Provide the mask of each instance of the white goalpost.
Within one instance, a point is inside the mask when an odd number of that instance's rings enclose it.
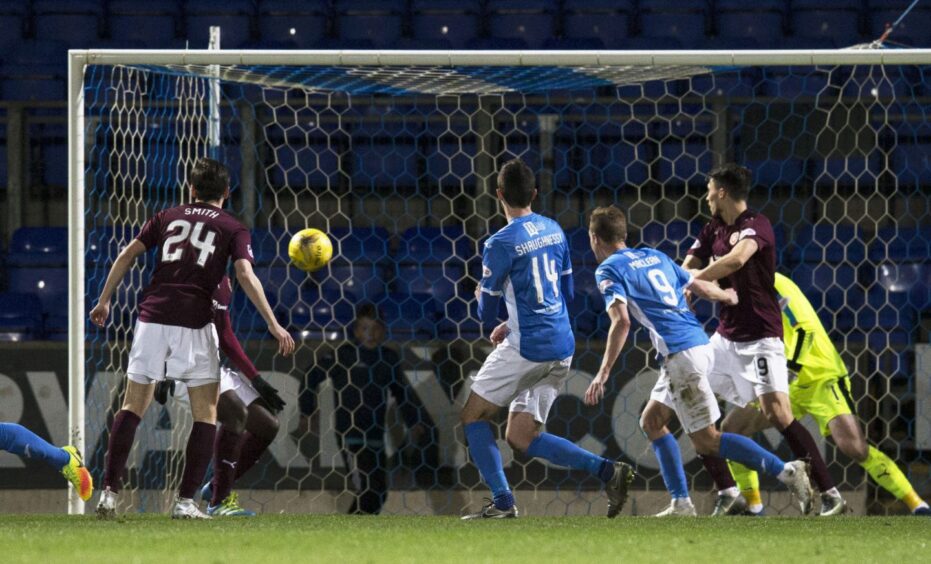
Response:
[[[927,339],[931,284],[922,254],[931,248],[931,164],[920,156],[931,147],[931,49],[852,49],[797,51],[347,51],[69,50],[69,434],[92,468],[102,469],[110,418],[118,407],[138,294],[155,262],[150,258],[122,281],[109,330],[89,328],[87,316],[111,262],[151,213],[181,201],[187,168],[197,156],[213,156],[230,164],[234,184],[230,207],[253,232],[257,266],[278,316],[301,341],[296,359],[276,359],[263,345],[264,334],[248,305],[234,300],[237,332],[262,373],[288,400],[279,435],[260,464],[237,484],[247,504],[266,511],[338,511],[353,491],[332,419],[340,391],[322,384],[314,411],[306,411],[306,372],[347,338],[355,305],[374,301],[386,314],[390,344],[402,352],[404,376],[436,431],[436,461],[416,453],[399,405],[391,408],[384,441],[388,480],[387,513],[457,513],[485,491],[461,445],[454,418],[471,370],[484,358],[479,323],[471,309],[479,244],[502,222],[489,191],[498,164],[519,156],[534,168],[540,183],[540,211],[559,220],[573,242],[577,292],[572,318],[579,345],[575,372],[549,423],[581,445],[641,466],[643,498],[632,509],[646,513],[664,496],[663,484],[638,429],[633,427],[656,372],[643,328],[634,334],[605,408],[585,409],[577,399],[603,348],[605,330],[594,294],[593,258],[584,253],[585,214],[592,206],[615,202],[628,211],[635,239],[681,258],[707,211],[703,206],[705,172],[713,165],[734,159],[753,168],[756,184],[749,203],[767,214],[780,233],[779,268],[806,289],[850,370],[867,437],[906,468],[919,492],[931,489],[926,473],[931,443],[914,432],[931,418],[931,400],[916,396],[916,353]],[[153,405],[139,429],[126,487],[135,510],[161,510],[178,477],[187,428],[180,410]],[[589,513],[600,509],[597,486],[579,475],[514,456],[504,447],[509,476],[538,514]],[[291,268],[280,250],[292,233],[309,225],[328,232],[338,248],[332,265],[311,277]],[[859,512],[884,512],[888,502],[854,463],[828,445],[826,459],[845,492],[856,492]],[[691,484],[701,490],[709,482],[682,442]],[[69,514],[83,514],[85,503],[69,492]],[[774,494],[771,503],[789,512],[788,503]],[[713,327],[713,311],[700,311],[701,319]]]

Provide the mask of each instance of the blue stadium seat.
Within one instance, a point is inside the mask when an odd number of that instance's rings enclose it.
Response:
[[[62,100],[66,97],[65,76],[67,69],[67,44],[59,41],[26,40],[16,44],[3,58],[3,63],[0,67],[0,99],[26,101]]]
[[[856,265],[863,261],[866,257],[865,237],[861,229],[852,225],[844,224],[817,224],[797,229],[794,235],[794,242],[798,250],[797,254],[800,261],[814,263],[827,262],[833,264],[845,262]]]
[[[0,29],[5,30],[0,36],[0,52],[5,52],[11,46],[21,41],[24,35],[26,16],[28,9],[28,0],[16,0],[0,3]]]
[[[336,25],[340,40],[366,40],[371,42],[374,48],[388,48],[393,46],[395,41],[401,36],[403,19],[406,8],[406,0],[337,0],[336,5],[337,20]]]
[[[595,37],[587,38],[575,38],[564,37],[560,38],[550,38],[545,41],[543,45],[543,50],[602,50],[607,48],[601,39]]]
[[[874,156],[869,158],[858,155],[843,157],[830,155],[822,159],[817,158],[813,159],[812,172],[816,186],[827,186],[832,188],[836,186],[853,187],[857,185],[874,186],[882,171],[883,166],[880,160]]]
[[[926,186],[931,185],[931,142],[920,141],[916,143],[907,136],[902,136],[893,153],[893,165],[899,182],[911,186],[922,185]]]
[[[475,340],[481,337],[482,329],[478,320],[477,307],[477,300],[467,302],[457,299],[440,304],[438,330],[439,338],[445,340],[461,339],[470,340]],[[485,334],[489,334],[493,326],[486,327]]]
[[[507,38],[519,38],[525,41],[530,49],[538,49],[542,47],[545,41],[555,35],[555,7],[553,3],[545,0],[488,0],[486,6],[489,29],[492,36]]]
[[[389,258],[389,243],[390,237],[386,229],[379,227],[352,227],[350,228],[331,228],[329,236],[335,247],[333,261],[336,262],[341,260],[356,263],[362,262],[379,263]]]
[[[697,222],[691,223],[681,220],[673,220],[667,223],[650,222],[641,229],[640,238],[641,244],[661,251],[676,260],[683,259],[687,250],[693,243],[702,225]]]
[[[793,0],[790,14],[792,31],[794,35],[803,37],[826,38],[831,40],[841,47],[853,45],[862,41],[860,32],[861,0]]]
[[[442,141],[430,148],[427,153],[426,162],[426,177],[442,186],[454,186],[460,184],[464,181],[468,182],[473,180],[474,171],[473,160],[477,152],[473,141]]]
[[[66,292],[56,296],[51,299],[49,310],[46,317],[44,325],[46,339],[54,341],[67,341],[69,333],[69,314],[68,305],[69,297]],[[91,301],[96,298],[91,298],[84,301]]]
[[[308,48],[318,43],[320,39],[326,36],[329,6],[327,0],[304,0],[300,2],[294,2],[290,0],[260,0],[259,5],[259,18],[258,22],[260,34],[263,40],[284,41],[293,41],[298,47]]]
[[[779,159],[773,159],[745,161],[745,165],[753,172],[753,181],[756,185],[768,187],[801,185],[805,178],[805,161],[791,158]]]
[[[281,265],[289,261],[288,252],[288,246],[291,236],[283,228],[277,227],[273,227],[268,229],[253,229],[251,233],[251,242],[255,264],[258,266],[266,266],[274,264]]]
[[[270,182],[275,186],[300,190],[305,188],[322,189],[338,186],[341,180],[339,147],[335,145],[328,145],[325,137],[313,137],[301,143],[293,144],[289,141],[285,144],[276,147],[273,154],[274,162],[267,164],[265,170]]]
[[[891,292],[880,286],[873,286],[867,294],[867,298],[869,307],[864,309],[858,317],[858,322],[861,326],[889,333],[888,337],[884,335],[877,336],[880,341],[891,339],[895,345],[908,345],[917,325],[917,312],[908,302],[908,295],[903,293]]]
[[[41,175],[42,183],[46,186],[65,188],[69,187],[68,176],[68,153],[67,138],[55,136],[51,138],[40,139],[41,145]]]
[[[180,8],[177,0],[149,0],[142,2],[135,0],[110,0],[108,8],[108,28],[110,36],[113,40],[123,40],[140,41],[152,48],[175,43],[175,39],[178,35],[178,22],[177,17],[180,12]]]
[[[824,308],[835,314],[844,306],[857,308],[863,304],[863,291],[857,280],[856,269],[849,265],[832,265],[824,263],[804,263],[795,267],[790,276],[809,299],[816,310]]]
[[[412,0],[412,23],[414,36],[420,39],[438,39],[447,40],[453,48],[459,49],[464,48],[468,41],[479,36],[479,15],[482,9],[480,0]]]
[[[750,4],[744,0],[715,0],[715,10],[716,30],[718,35],[722,37],[732,37],[751,38],[770,48],[777,46],[782,39],[785,31],[786,4],[785,0],[758,0]]]
[[[399,294],[393,293],[387,295],[377,302],[382,313],[388,329],[389,338],[395,340],[435,338],[437,334],[437,327],[440,317],[441,309],[431,295],[414,294]]]
[[[778,67],[764,69],[761,84],[762,95],[791,100],[801,97],[813,97],[824,93],[829,84],[829,73],[822,70],[813,73],[809,67]],[[834,48],[833,44],[822,40],[812,40],[817,45],[811,45],[807,47],[793,43],[793,47],[798,49],[811,48],[823,49],[828,48]],[[792,42],[798,42],[794,38]]]
[[[302,292],[301,299],[286,307],[279,308],[276,313],[288,329],[304,339],[324,339],[328,340],[345,338],[354,318],[354,305],[345,297],[338,293],[319,292],[313,289],[309,289]]]
[[[191,48],[204,49],[209,45],[209,27],[214,26],[221,26],[221,32],[220,43],[222,48],[237,48],[252,38],[251,23],[255,17],[255,7],[252,0],[198,0],[194,2],[185,2],[186,33],[185,37],[190,43]]]
[[[593,299],[587,294],[577,293],[571,300],[567,301],[567,307],[572,328],[575,335],[576,339],[584,339],[593,338],[598,326],[598,315],[605,315],[603,301],[600,304],[592,301],[601,297],[596,295]]]
[[[40,299],[44,313],[50,313],[54,298],[62,294],[67,295],[68,289],[68,268],[16,267],[8,269],[9,287],[10,292],[27,293],[32,293]]]
[[[590,246],[590,240],[587,226],[585,227],[578,227],[565,230],[565,234],[569,244],[570,254],[575,265],[574,269],[576,288],[578,288],[580,271],[578,266],[583,264],[592,265],[596,264],[595,258]]]
[[[282,305],[286,307],[290,304],[296,302],[302,287],[307,279],[307,274],[299,269],[282,266],[256,266],[253,270],[261,282],[266,293],[273,297],[269,304],[274,308]]]
[[[121,250],[135,238],[138,228],[131,226],[108,226],[92,228],[87,231],[87,239],[85,243],[85,257],[88,265],[109,265],[115,260]]]
[[[14,232],[11,239],[7,264],[14,267],[25,266],[68,266],[68,239],[67,228],[49,227],[21,227]]]
[[[33,0],[33,7],[35,18],[35,38],[42,40],[54,40],[67,42],[71,47],[80,48],[94,47],[101,34],[100,30],[103,19],[104,5],[104,0]]]
[[[616,49],[623,50],[680,50],[684,48],[684,41],[676,37],[648,35],[642,35],[640,36],[630,37],[615,41]]]
[[[877,263],[884,261],[899,262],[927,262],[931,256],[931,226],[923,226],[918,228],[882,228],[877,231],[876,239],[870,244],[869,255],[870,260]]]
[[[714,167],[714,154],[708,141],[686,141],[671,139],[663,142],[660,147],[659,176],[667,185],[681,185],[690,184],[694,186],[703,186],[707,184],[706,173]]]
[[[0,341],[15,342],[30,340],[36,340],[42,338],[42,306],[38,297],[30,293],[5,292],[0,294]]]
[[[266,323],[256,308],[248,298],[243,291],[234,291],[230,309],[230,313],[235,331],[239,339],[265,339],[270,338]],[[266,298],[273,309],[277,311],[275,297],[266,291]]]
[[[460,261],[469,261],[477,255],[477,251],[474,247],[472,242],[465,234],[461,225],[451,225],[440,228],[436,227],[413,227],[406,230],[402,233],[400,246],[397,257],[400,262],[431,263],[445,263],[452,259]]]
[[[451,263],[435,266],[413,265],[409,264],[397,266],[395,285],[398,294],[416,294],[431,295],[440,305],[456,297],[468,298],[461,289],[457,291],[458,286],[465,276],[465,270],[463,264]]]
[[[478,37],[469,40],[466,44],[466,49],[475,50],[524,50],[528,49],[528,45],[522,38],[512,37]]]
[[[640,185],[647,181],[650,176],[649,165],[650,159],[646,158],[649,151],[645,145],[641,144],[634,145],[626,141],[600,143],[589,148],[584,156],[588,159],[588,166],[582,169],[579,177],[584,187],[606,187],[618,190],[621,186]]]
[[[867,15],[870,21],[871,38],[878,38],[884,33],[887,24],[890,25],[896,21],[914,1],[912,0],[870,0]],[[911,10],[901,23],[897,26],[890,39],[895,40],[901,40],[902,36],[919,37],[926,37],[929,29],[931,29],[931,6],[919,1]]]
[[[418,182],[418,153],[414,138],[408,139],[397,139],[390,143],[368,142],[357,140],[354,144],[352,152],[353,164],[352,182],[355,189],[368,188],[388,188],[415,187]]]
[[[877,270],[877,279],[880,286],[890,293],[897,293],[905,296],[909,306],[921,311],[931,309],[931,262],[917,262],[913,263],[882,263]]]
[[[311,274],[311,278],[321,288],[322,292],[332,294],[342,294],[350,297],[353,302],[364,301],[372,301],[386,293],[387,289],[383,270],[380,265],[369,263],[356,263],[344,264],[332,263],[326,267]]]
[[[633,3],[628,0],[566,0],[564,3],[562,21],[564,34],[567,38],[583,40],[594,39],[600,40],[605,48],[612,49],[617,48],[617,40],[628,36],[631,28],[631,16],[634,11]]]
[[[453,49],[452,43],[448,39],[437,38],[401,37],[394,42],[393,49],[406,50],[433,50],[444,51]]]
[[[708,7],[706,0],[651,0],[649,3],[640,3],[640,23],[642,35],[656,37],[673,37],[686,44],[696,44],[705,38],[707,26],[706,14]]]

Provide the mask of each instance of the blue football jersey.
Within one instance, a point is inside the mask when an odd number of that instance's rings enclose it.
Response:
[[[596,282],[609,308],[616,299],[626,304],[632,316],[648,329],[653,343],[660,355],[665,356],[696,346],[707,344],[709,340],[701,325],[688,306],[683,292],[692,281],[692,276],[676,264],[665,254],[652,248],[619,250],[603,261],[596,270]]]
[[[483,276],[480,284],[479,315],[485,323],[493,322],[497,316],[499,298],[504,297],[508,312],[509,342],[526,359],[537,362],[562,360],[574,354],[575,341],[569,321],[566,300],[572,298],[573,289],[571,264],[567,239],[558,222],[534,213],[513,220],[486,241],[483,252]]]

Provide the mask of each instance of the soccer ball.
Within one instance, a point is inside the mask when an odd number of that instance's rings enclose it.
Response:
[[[333,250],[332,242],[326,234],[316,228],[307,228],[300,231],[293,236],[288,247],[288,253],[293,265],[306,272],[313,272],[328,264],[332,256]]]

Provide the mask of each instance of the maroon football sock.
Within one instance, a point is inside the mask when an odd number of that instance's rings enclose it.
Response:
[[[797,420],[793,419],[791,423],[782,433],[796,458],[808,461],[811,466],[811,476],[820,491],[825,492],[836,487],[828,471],[826,464],[811,435]]]
[[[240,455],[240,448],[242,435],[229,429],[227,425],[222,425],[217,433],[214,448],[214,456],[213,495],[210,504],[215,506],[222,502],[230,494],[236,475],[236,468]]]
[[[238,479],[254,466],[271,443],[271,441],[253,434],[246,430],[242,435],[242,440],[240,449],[239,460],[236,469],[236,474],[235,478]]]
[[[719,456],[711,455],[701,455],[699,456],[705,468],[712,477],[718,490],[721,491],[737,486],[732,476],[725,460]]]
[[[202,485],[206,470],[213,452],[212,445],[216,432],[216,425],[204,422],[194,422],[186,448],[186,458],[178,497],[192,499],[199,485]]]
[[[122,476],[128,456],[133,445],[136,430],[141,418],[129,410],[120,410],[114,418],[109,439],[104,480],[104,488],[108,487],[114,492],[119,492],[121,488]]]

